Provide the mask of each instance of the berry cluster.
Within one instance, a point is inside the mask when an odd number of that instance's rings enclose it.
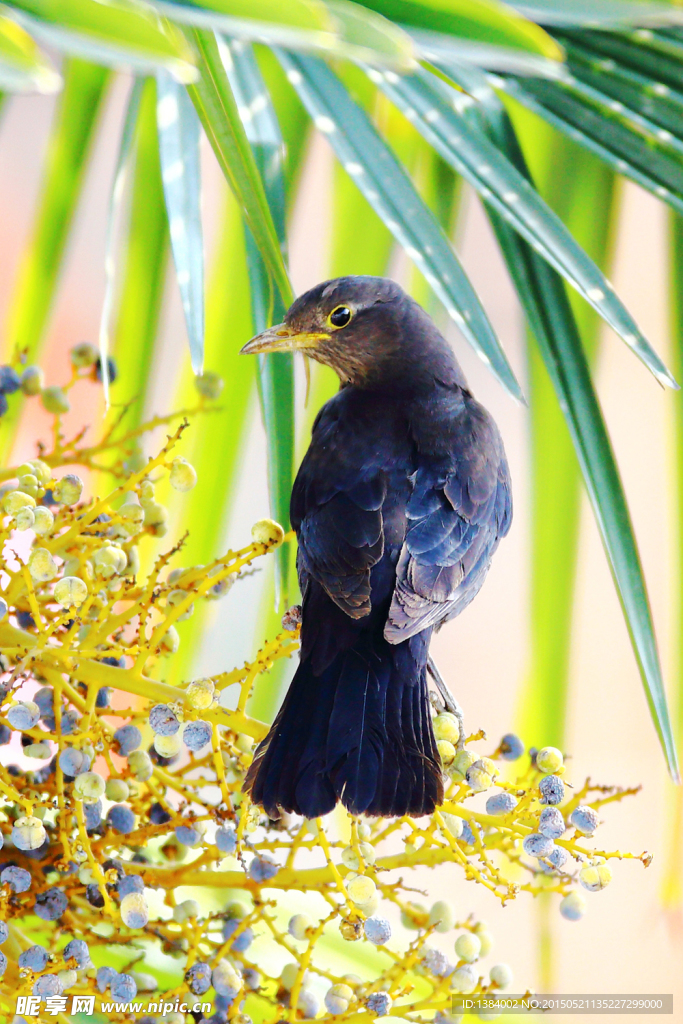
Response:
[[[0,497],[3,588],[0,604],[0,748],[0,1004],[11,1017],[16,996],[94,995],[97,1006],[141,998],[149,1021],[161,1020],[160,1004],[208,999],[212,1023],[328,1017],[414,1015],[427,1005],[447,1024],[453,994],[492,993],[511,984],[511,969],[501,962],[483,968],[494,942],[487,927],[440,898],[430,908],[412,900],[411,868],[453,863],[504,903],[523,892],[553,891],[565,919],[576,920],[585,912],[582,891],[597,892],[611,881],[609,859],[633,856],[592,846],[603,806],[628,792],[569,784],[560,750],[529,751],[511,734],[486,755],[475,749],[484,735],[464,736],[457,717],[437,707],[433,722],[447,782],[445,804],[428,819],[358,820],[340,812],[317,822],[286,815],[272,822],[241,793],[244,777],[266,725],[248,716],[248,701],[262,674],[298,648],[298,615],[288,614],[284,631],[264,646],[253,663],[176,687],[163,680],[182,639],[176,626],[191,616],[196,604],[223,597],[255,561],[290,539],[272,519],[255,524],[250,544],[202,566],[176,566],[182,548],[160,552],[152,564],[140,544],[158,544],[166,532],[168,511],[156,498],[163,477],[179,495],[196,483],[195,469],[174,451],[187,424],[182,423],[156,457],[144,460],[136,447],[141,429],[118,438],[112,429],[92,448],[61,440],[58,409],[54,449],[0,474],[6,485]],[[91,467],[106,449],[114,455],[115,488],[103,497],[87,497],[82,479],[64,468]],[[356,974],[333,966],[340,935],[358,965]],[[220,382],[207,375],[200,386],[200,405],[220,391]],[[110,1021],[128,1020],[125,1011],[108,1010]],[[173,1024],[186,1021],[181,1012],[162,1017]]]

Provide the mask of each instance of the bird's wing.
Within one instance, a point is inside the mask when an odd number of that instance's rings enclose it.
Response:
[[[315,579],[339,607],[353,619],[363,617],[370,612],[370,571],[382,556],[384,547],[382,509],[387,489],[386,475],[371,456],[372,448],[362,430],[348,417],[338,415],[340,403],[333,400],[325,407],[315,423],[310,447],[302,463],[293,488],[291,506],[291,520],[298,537],[298,566],[301,589],[305,595],[309,578]]]
[[[395,588],[384,632],[388,642],[397,643],[459,614],[481,587],[497,544],[508,531],[511,519],[511,499],[508,469],[501,439],[493,420],[479,404],[470,399],[459,410],[451,432],[450,452],[445,458],[419,455],[412,494],[407,505],[408,527],[397,567]]]

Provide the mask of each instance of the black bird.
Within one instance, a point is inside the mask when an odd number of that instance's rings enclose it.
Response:
[[[299,350],[336,370],[342,388],[319,412],[291,496],[291,521],[298,538],[297,568],[303,597],[300,664],[269,734],[257,749],[244,788],[274,818],[283,810],[315,818],[332,810],[339,799],[350,812],[385,816],[430,813],[443,799],[442,772],[431,723],[427,679],[428,649],[432,632],[464,609],[480,590],[500,538],[507,534],[511,519],[510,483],[502,439],[490,415],[472,396],[453,352],[426,313],[393,281],[372,277],[345,277],[322,283],[295,300],[282,323],[255,337],[241,350],[246,353]]]

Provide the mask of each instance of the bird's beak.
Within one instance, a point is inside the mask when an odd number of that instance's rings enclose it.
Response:
[[[271,352],[315,349],[319,342],[329,338],[329,334],[321,332],[298,332],[284,323],[272,327],[252,338],[241,350],[241,354],[253,354]]]

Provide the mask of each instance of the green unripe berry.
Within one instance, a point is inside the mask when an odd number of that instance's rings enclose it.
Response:
[[[83,342],[72,347],[69,354],[71,363],[74,368],[85,368],[91,366],[97,362],[98,356],[98,350],[91,342]]]
[[[456,839],[462,835],[463,829],[463,820],[458,816],[442,812],[442,816],[445,828]]]
[[[288,932],[294,938],[299,941],[305,941],[307,937],[307,933],[314,927],[313,921],[305,914],[296,914],[290,920],[288,926]]]
[[[346,886],[349,897],[353,903],[367,903],[376,894],[376,885],[371,877],[364,875],[359,875],[349,880],[347,879]]]
[[[510,986],[513,980],[513,973],[510,967],[506,964],[498,964],[491,967],[489,974],[491,982],[499,988],[504,989]]]
[[[220,376],[214,372],[207,371],[200,375],[195,376],[194,381],[195,386],[200,395],[206,398],[214,400],[220,396],[224,386],[224,382]]]
[[[176,653],[179,647],[180,639],[178,632],[173,626],[169,626],[160,641],[160,647],[165,651],[171,654]]]
[[[400,918],[403,926],[409,930],[417,930],[422,927],[426,927],[428,923],[428,913],[427,909],[424,905],[414,902],[409,902],[401,912]]]
[[[41,395],[41,401],[46,411],[53,414],[58,415],[66,413],[70,410],[70,404],[67,396],[61,387],[55,386],[50,386],[42,390]]]
[[[563,765],[563,756],[561,751],[554,747],[544,747],[536,754],[536,765],[540,771],[546,774],[555,774]]]
[[[155,749],[160,756],[167,758],[172,757],[179,753],[183,746],[181,733],[179,732],[171,736],[155,735],[153,743]]]
[[[325,1006],[329,1013],[333,1015],[339,1015],[345,1013],[348,1009],[350,1004],[353,999],[353,991],[348,985],[342,984],[338,984],[332,986],[325,995]]]
[[[447,932],[454,926],[455,920],[455,914],[454,909],[449,902],[441,900],[434,903],[431,908],[429,914],[429,924],[436,926],[435,931],[442,933]]]
[[[106,785],[102,776],[95,772],[89,771],[79,774],[74,781],[73,788],[74,796],[78,799],[88,802],[95,802],[105,794]]]
[[[18,490],[13,490],[4,495],[3,500],[3,508],[6,514],[15,516],[21,509],[28,507],[33,508],[36,504],[35,499],[30,495]]]
[[[20,531],[31,529],[34,525],[35,521],[35,517],[33,509],[29,507],[25,507],[16,512],[15,521],[16,528]]]
[[[133,751],[127,756],[127,760],[130,771],[137,780],[141,782],[147,781],[152,776],[154,767],[149,754],[145,751],[139,749]]]
[[[70,506],[78,503],[81,497],[84,485],[82,479],[74,474],[67,474],[58,481],[53,490],[54,497],[56,501],[62,504]]]
[[[467,770],[466,775],[467,783],[474,792],[481,792],[490,788],[493,783],[493,775],[490,771],[486,762],[490,759],[480,759],[472,764]]]
[[[32,473],[27,473],[18,476],[18,488],[25,493],[30,494],[33,498],[37,497],[40,486],[36,476]]]
[[[443,739],[437,739],[437,750],[441,761],[443,765],[448,765],[452,764],[456,756],[456,748],[449,740]]]
[[[441,712],[434,718],[433,723],[434,733],[437,740],[445,740],[451,743],[455,748],[460,738],[460,724],[456,716],[448,712]]]
[[[64,608],[78,607],[87,599],[88,591],[86,584],[80,578],[73,576],[66,576],[57,583],[54,590],[54,596],[58,603]]]
[[[17,849],[25,851],[37,850],[43,843],[48,836],[41,821],[37,816],[21,816],[15,822],[12,831],[12,841]]]
[[[464,781],[467,771],[478,759],[477,755],[471,751],[464,749],[458,752],[453,763],[449,768],[448,775],[456,781]]]
[[[33,511],[34,519],[33,528],[36,534],[43,536],[49,534],[52,530],[54,526],[54,516],[50,509],[44,506],[37,506]]]
[[[212,680],[208,679],[199,679],[189,683],[186,689],[185,696],[185,702],[192,708],[198,710],[204,710],[209,708],[213,704],[215,693],[215,686]]]
[[[480,958],[484,958],[490,953],[493,946],[493,938],[490,932],[484,928],[475,928],[475,932],[480,942]]]
[[[167,531],[168,512],[164,506],[153,501],[146,504],[143,501],[143,506],[145,510],[144,525],[151,531],[154,536],[161,537],[165,535]]]
[[[341,857],[342,863],[352,871],[356,872],[360,870],[360,865],[358,856],[353,846],[348,846],[342,852]],[[364,864],[374,864],[376,859],[375,849],[369,844],[360,842],[359,847],[360,853]]]
[[[172,460],[169,479],[172,487],[177,490],[183,492],[191,490],[197,484],[197,474],[194,468],[188,461],[179,457]]]
[[[299,971],[299,965],[296,963],[288,963],[283,968],[281,972],[280,978],[282,985],[286,990],[291,991],[296,981]],[[309,979],[309,974],[305,970],[303,978],[302,987]]]
[[[589,891],[594,892],[602,890],[609,884],[612,879],[612,871],[608,864],[601,859],[594,859],[592,862],[583,866],[579,874],[579,880],[582,886]]]
[[[28,396],[36,396],[42,392],[44,384],[44,374],[41,368],[37,366],[30,366],[25,368],[21,376],[21,388],[23,393]]]
[[[481,952],[481,943],[479,937],[472,933],[468,932],[461,935],[456,939],[455,946],[455,951],[461,961],[463,960],[468,963],[472,963],[479,959]]]
[[[96,574],[107,579],[124,571],[127,563],[127,557],[125,552],[120,548],[114,545],[109,544],[102,547],[95,551],[92,557],[92,562],[95,568]]]
[[[130,794],[130,790],[126,781],[122,779],[111,778],[106,781],[105,794],[107,799],[118,804],[126,801]]]
[[[58,568],[50,552],[44,548],[35,548],[29,556],[28,565],[29,572],[32,578],[37,582],[47,582],[55,578],[58,574]]]
[[[251,533],[254,543],[261,544],[271,547],[277,547],[284,541],[284,531],[281,525],[274,520],[266,518],[258,521],[252,527]]]
[[[198,917],[200,912],[200,907],[197,901],[188,898],[173,908],[173,918],[176,922],[181,923],[189,919]]]

